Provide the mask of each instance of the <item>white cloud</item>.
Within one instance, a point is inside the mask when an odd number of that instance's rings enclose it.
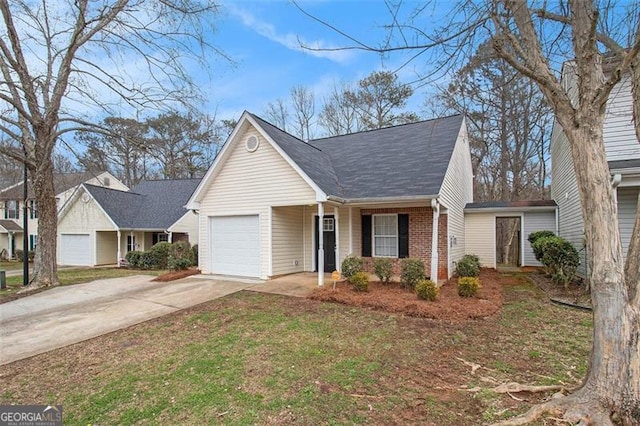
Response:
[[[232,4],[227,4],[226,6],[231,14],[241,20],[244,26],[251,29],[260,35],[291,50],[302,52],[320,58],[325,58],[338,63],[344,63],[353,57],[353,52],[346,50],[321,50],[324,49],[335,49],[339,46],[332,45],[321,39],[313,40],[306,40],[302,36],[289,32],[285,34],[278,32],[274,25],[257,18],[249,12]],[[310,48],[306,50],[303,46]],[[319,50],[309,50],[311,49],[321,49]]]

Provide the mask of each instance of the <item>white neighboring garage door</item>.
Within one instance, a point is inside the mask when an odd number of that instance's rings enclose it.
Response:
[[[258,215],[244,216],[210,217],[210,242],[212,266],[212,273],[219,274],[252,277],[259,277],[260,273],[259,219]]]
[[[90,234],[61,234],[60,249],[60,257],[62,265],[78,265],[91,266],[93,263],[91,257],[92,252],[90,242]]]

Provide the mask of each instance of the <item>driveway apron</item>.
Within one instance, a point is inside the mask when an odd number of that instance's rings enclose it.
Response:
[[[0,365],[12,362],[95,337],[242,290],[252,285],[246,283],[222,280],[183,280],[165,283],[151,281],[154,277],[141,275],[137,276],[94,281],[89,283],[55,288],[0,305]]]

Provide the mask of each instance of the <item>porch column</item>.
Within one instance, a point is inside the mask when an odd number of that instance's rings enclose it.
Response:
[[[339,216],[339,208],[334,206],[334,220],[335,242],[335,252],[336,270],[341,271],[340,258],[340,244],[339,225],[340,221]]]
[[[317,266],[318,276],[318,285],[323,287],[324,283],[324,253],[323,230],[324,206],[320,201],[318,204],[318,258]]]
[[[439,232],[438,227],[439,221],[440,205],[437,199],[432,199],[431,204],[432,209],[433,213],[432,234],[432,245],[431,262],[431,266],[430,277],[433,282],[438,283],[438,240]]]
[[[168,232],[168,241],[169,243],[173,243],[173,234],[172,232]]]
[[[122,259],[121,244],[121,240],[122,234],[121,236],[121,232],[118,228],[117,233],[117,263],[119,267],[120,265],[120,259]]]
[[[348,210],[349,214],[349,224],[348,228],[349,232],[349,254],[353,254],[353,223],[352,225],[353,219],[353,208],[349,206]]]

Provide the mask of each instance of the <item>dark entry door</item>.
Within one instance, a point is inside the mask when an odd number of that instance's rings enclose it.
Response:
[[[322,224],[323,228],[324,261],[324,272],[331,272],[336,270],[335,247],[336,247],[335,234],[335,219],[333,215],[324,215]],[[319,217],[316,216],[315,224],[316,236],[315,240],[316,244],[315,251],[316,265],[318,265],[319,234]]]

